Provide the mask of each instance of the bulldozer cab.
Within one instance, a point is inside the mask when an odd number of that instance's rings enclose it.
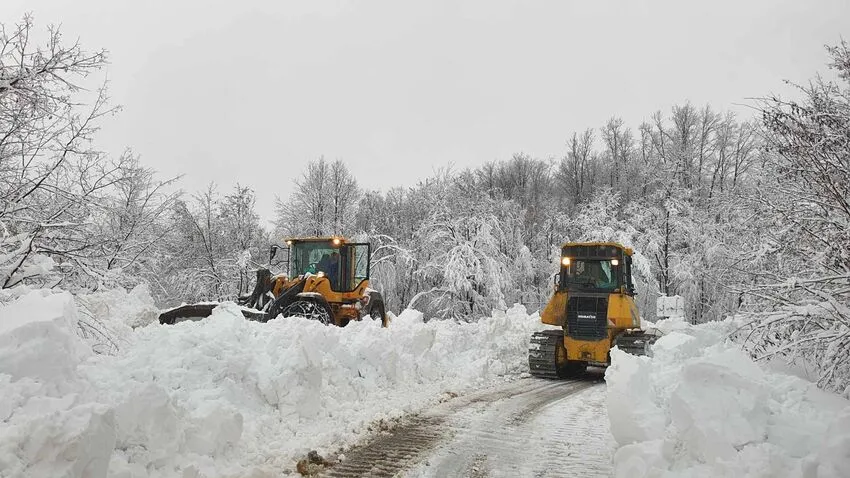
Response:
[[[287,239],[288,253],[284,262],[284,268],[291,278],[307,275],[321,275],[327,277],[331,285],[331,289],[336,292],[350,292],[356,290],[362,282],[369,279],[371,247],[369,243],[349,243],[341,238]]]
[[[565,291],[611,292],[620,291],[633,295],[634,291],[631,276],[631,255],[621,247],[614,245],[602,244],[594,245],[565,245],[562,250],[561,268],[559,278],[558,290]]]

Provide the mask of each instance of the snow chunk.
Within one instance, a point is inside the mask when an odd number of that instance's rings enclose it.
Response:
[[[91,352],[80,342],[75,333],[78,319],[72,296],[68,293],[51,294],[47,291],[38,290],[30,292],[5,305],[0,305],[0,373],[9,374],[14,381],[26,377],[38,380],[58,390],[66,390],[75,377],[74,368]]]
[[[146,285],[142,284],[128,291],[119,288],[106,290],[78,296],[78,301],[99,321],[105,323],[117,323],[132,329],[145,326],[157,321],[160,312]]]
[[[620,446],[614,457],[615,475],[619,477],[678,476],[767,476],[775,477],[850,476],[850,403],[840,397],[821,391],[812,383],[756,364],[737,345],[726,339],[736,326],[731,320],[693,326],[678,318],[659,321],[655,326],[666,333],[652,347],[653,357],[635,357],[616,350],[612,350],[612,365],[607,371],[609,417],[612,433]]]
[[[67,293],[56,294],[42,290],[26,292],[9,304],[0,305],[0,389],[3,393],[0,402],[0,468],[4,476],[55,476],[72,477],[105,476],[115,442],[114,416],[110,407],[84,400],[89,388],[77,373],[77,367],[92,353],[76,335],[77,317],[73,297]]]
[[[651,371],[648,357],[639,357],[635,360],[625,359],[626,353],[616,348],[611,351],[612,364],[606,371],[605,375],[608,386],[607,406],[611,423],[611,433],[619,444],[626,444],[647,441],[662,437],[664,432],[665,420],[664,414],[651,399],[649,375]]]

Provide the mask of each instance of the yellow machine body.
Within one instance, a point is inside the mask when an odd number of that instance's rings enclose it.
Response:
[[[547,377],[562,377],[575,375],[589,365],[605,367],[610,363],[610,351],[615,345],[628,352],[640,355],[653,340],[640,331],[640,316],[634,300],[634,288],[631,276],[632,249],[615,242],[571,242],[562,245],[561,268],[554,286],[553,294],[541,314],[541,323],[559,327],[534,334],[529,352],[529,363],[532,374]]]
[[[277,265],[283,264],[284,272],[273,277],[265,267],[257,271],[257,280],[254,291],[249,295],[240,297],[238,301],[246,318],[265,322],[281,315],[285,317],[298,316],[320,321],[329,325],[346,326],[351,320],[360,320],[365,317],[380,321],[382,326],[387,326],[389,322],[382,295],[369,287],[369,278],[371,247],[369,243],[353,243],[342,237],[291,238],[286,240],[286,247],[272,246],[269,258],[270,264],[281,249],[288,253]],[[160,314],[160,323],[172,324],[187,318],[196,319],[208,317],[217,304],[213,303],[183,305]]]
[[[331,308],[334,324],[342,327],[350,321],[360,319],[362,306],[369,287],[369,279],[364,279],[359,282],[352,291],[342,292],[333,290],[329,279],[323,275],[313,275],[306,278],[303,293],[315,293],[320,295],[327,301]],[[281,293],[294,285],[298,281],[298,277],[290,279],[285,275],[278,275],[273,278],[274,282],[272,292],[275,297],[279,297]],[[351,280],[355,279],[352,274]],[[356,306],[359,302],[361,307]]]
[[[638,310],[633,297],[622,291],[608,293],[607,317],[609,321],[608,336],[602,339],[595,341],[582,340],[570,338],[566,333],[564,337],[564,343],[567,350],[567,359],[601,363],[608,362],[608,353],[616,336],[624,331],[641,327]],[[543,312],[540,320],[547,325],[564,326],[566,319],[566,308],[569,292],[556,290]]]
[[[273,278],[272,294],[277,297],[292,287],[301,279],[305,281],[302,294],[319,294],[330,307],[333,323],[338,326],[344,326],[352,320],[360,320],[374,293],[370,295],[368,273],[366,278],[360,278],[356,276],[358,257],[354,254],[343,254],[340,259],[347,262],[340,267],[343,272],[347,271],[346,276],[339,279],[344,283],[353,285],[351,290],[334,290],[328,276],[322,270],[314,274],[304,276],[300,275],[290,278],[288,274],[281,274]],[[324,244],[338,250],[345,250],[347,246],[359,244],[352,243],[343,237],[335,237],[287,238],[286,243],[291,250],[299,244],[307,243]],[[381,312],[383,325],[387,326],[387,318],[383,308]]]

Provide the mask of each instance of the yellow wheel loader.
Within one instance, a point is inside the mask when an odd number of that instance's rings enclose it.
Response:
[[[286,240],[286,246],[271,246],[269,262],[273,261],[278,252],[285,251],[284,264],[285,273],[273,276],[268,269],[257,270],[257,281],[253,292],[236,300],[245,318],[265,322],[279,316],[288,317],[296,316],[318,321],[327,325],[345,326],[351,321],[368,317],[381,323],[385,327],[388,323],[384,301],[380,293],[369,288],[371,246],[367,243],[353,243],[341,237],[324,237],[320,238],[294,238]],[[170,324],[185,320],[198,320],[209,316],[218,303],[211,302],[185,305],[165,311],[158,317],[161,324]]]
[[[641,330],[639,313],[634,300],[635,295],[631,271],[633,250],[616,243],[604,242],[583,243],[567,243],[562,246],[560,271],[555,280],[554,293],[541,315],[541,322],[560,328],[533,333],[529,348],[529,372],[535,376],[553,378],[569,378],[582,374],[588,366],[607,367],[610,363],[610,349],[616,346],[622,350],[635,355],[646,355],[649,347],[659,336]]]

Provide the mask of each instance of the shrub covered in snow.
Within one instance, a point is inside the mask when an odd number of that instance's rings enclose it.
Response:
[[[157,321],[159,311],[146,285],[142,284],[129,291],[120,288],[108,289],[75,296],[79,318],[77,323],[78,335],[98,353],[115,354],[131,340],[133,329],[151,324]]]
[[[617,350],[612,351],[612,365],[606,372],[608,387],[608,410],[612,433],[620,447],[613,458],[617,477],[757,476],[762,477],[850,477],[850,402],[818,389],[815,385],[800,378],[772,371],[753,362],[740,346],[726,339],[739,326],[731,320],[695,326],[671,318],[655,324],[666,333],[653,347],[653,357],[634,357]]]
[[[735,319],[745,324],[735,333],[736,338],[744,343],[753,358],[757,360],[771,360],[776,359],[795,364],[802,364],[812,369],[819,386],[827,390],[836,392],[850,399],[850,324],[847,320],[850,315],[850,311],[835,300],[831,302],[815,302],[798,305],[788,305],[769,312],[739,314]]]

